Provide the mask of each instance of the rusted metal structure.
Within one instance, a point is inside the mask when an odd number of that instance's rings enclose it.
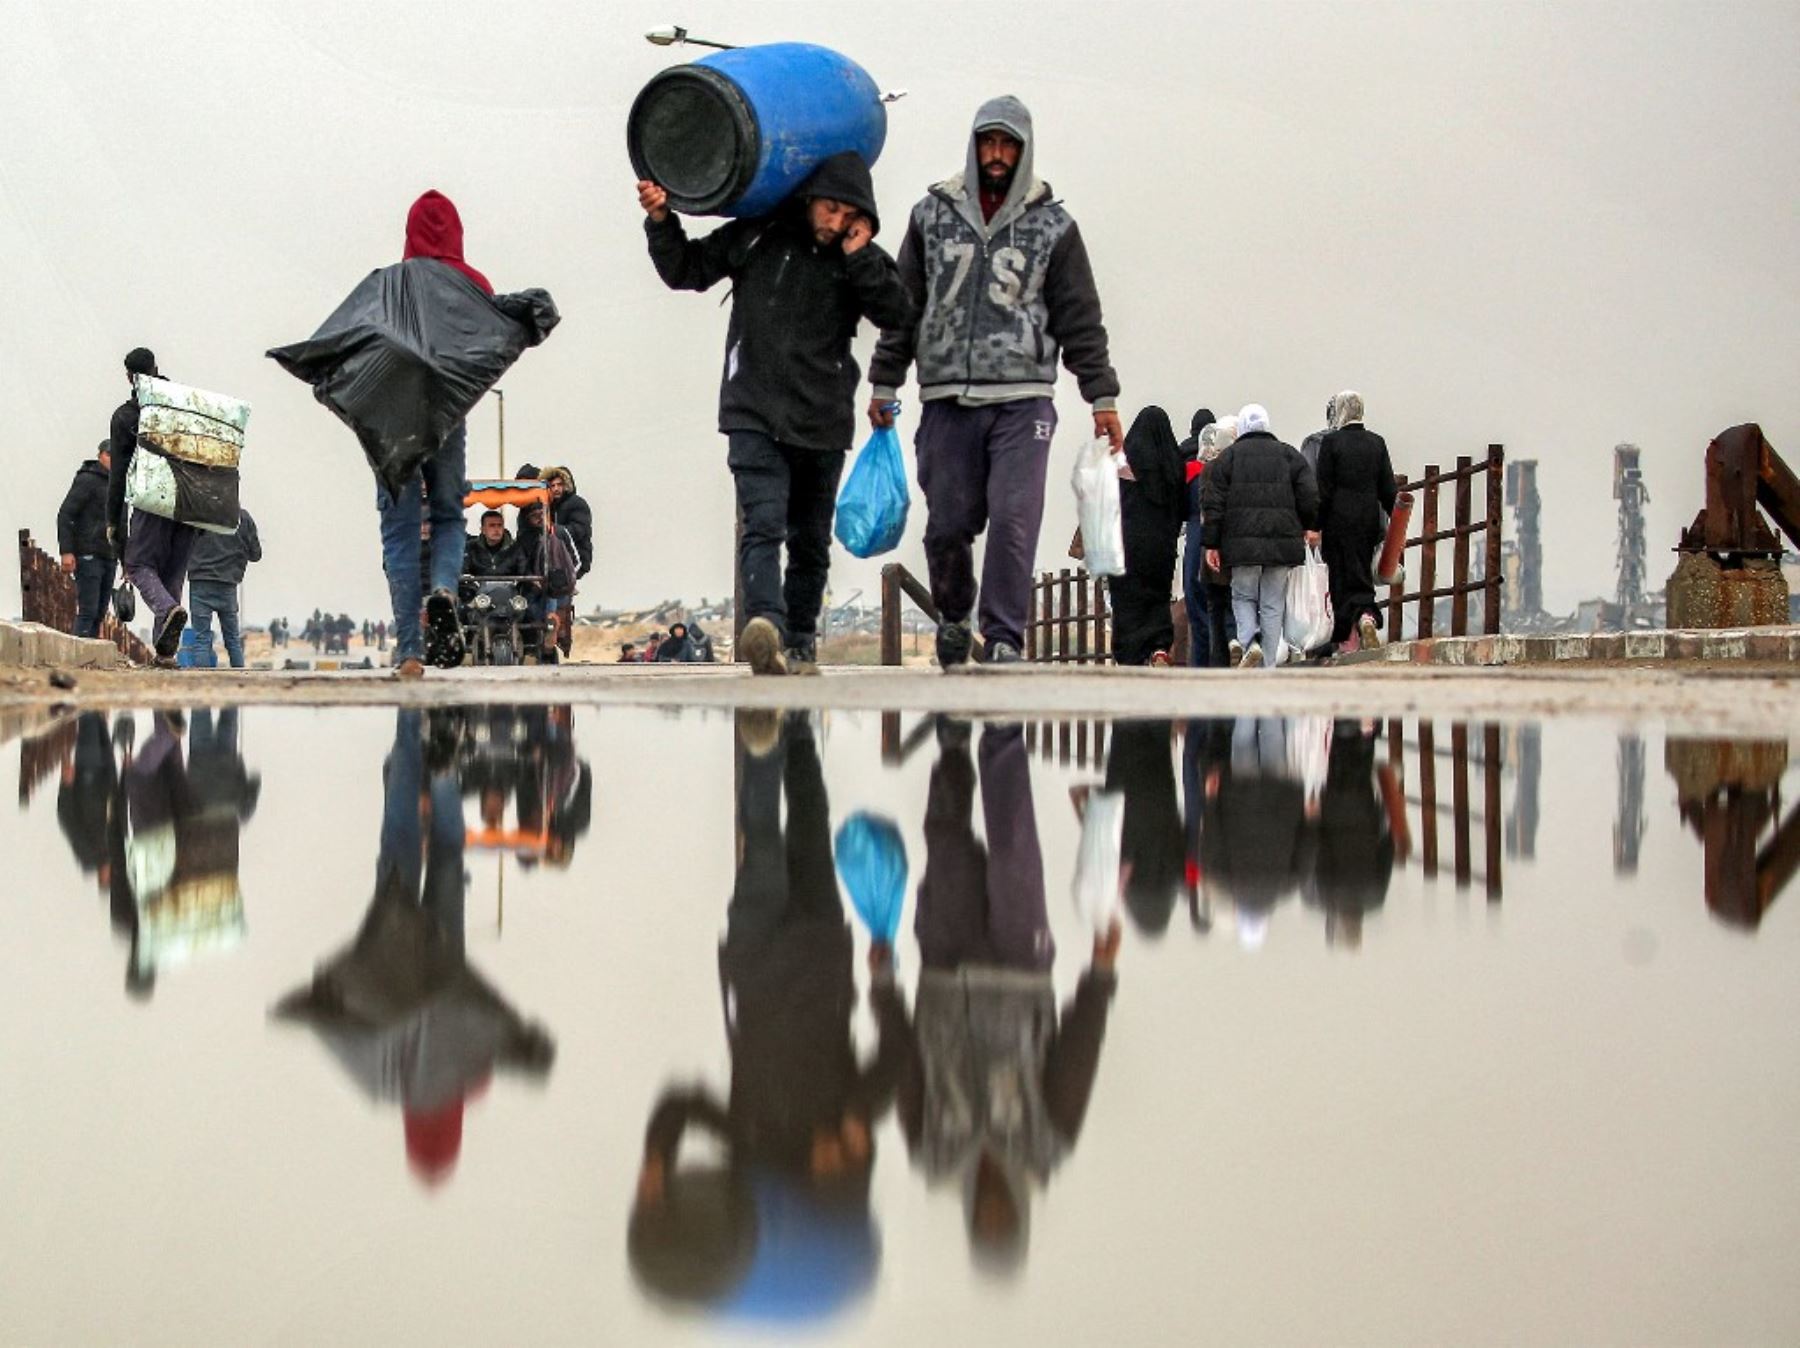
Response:
[[[1705,458],[1705,504],[1691,525],[1683,531],[1675,549],[1681,555],[1668,587],[1668,621],[1675,627],[1711,628],[1787,621],[1788,594],[1778,568],[1783,545],[1758,509],[1765,510],[1792,543],[1800,547],[1800,480],[1778,455],[1755,422],[1726,429],[1708,445]]]
[[[1676,785],[1680,817],[1701,840],[1704,852],[1704,884],[1706,906],[1720,921],[1755,931],[1769,907],[1800,869],[1800,804],[1788,810],[1783,818],[1780,785],[1789,758],[1786,741],[1696,740],[1671,738],[1665,748],[1665,766]]]
[[[19,535],[21,619],[71,634],[74,630],[77,602],[76,586],[72,577],[63,573],[56,559],[40,549],[34,541],[29,529],[21,529]],[[100,638],[111,642],[129,659],[138,664],[151,664],[155,655],[135,634],[118,622],[109,610],[103,617]]]
[[[1470,634],[1470,595],[1480,595],[1480,623],[1483,634],[1498,634],[1501,620],[1504,449],[1493,443],[1482,460],[1460,455],[1454,469],[1446,472],[1431,464],[1417,480],[1401,479],[1398,489],[1415,494],[1413,517],[1419,532],[1407,539],[1403,553],[1407,559],[1399,584],[1390,586],[1387,601],[1387,639],[1394,642],[1411,635],[1424,640],[1438,634],[1437,608],[1439,599],[1449,600],[1449,636]],[[1439,584],[1439,551],[1445,542],[1451,545],[1450,584]],[[1452,491],[1451,520],[1446,528],[1439,496],[1447,486]],[[1474,514],[1474,488],[1477,477],[1484,482],[1483,514]],[[1413,621],[1409,632],[1406,617],[1407,605],[1413,606]],[[1473,540],[1480,538],[1481,554],[1473,554]],[[1405,588],[1416,579],[1416,589]]]

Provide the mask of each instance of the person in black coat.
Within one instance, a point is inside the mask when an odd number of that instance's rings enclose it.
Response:
[[[531,574],[528,559],[510,532],[505,529],[503,514],[497,510],[488,510],[482,516],[480,534],[468,537],[465,545],[464,574],[476,577],[521,577]]]
[[[1124,452],[1132,477],[1121,480],[1120,491],[1126,570],[1109,582],[1113,611],[1113,651],[1119,665],[1169,664],[1174,632],[1170,605],[1178,542],[1186,515],[1185,474],[1179,446],[1166,411],[1151,405],[1139,413],[1125,439]]]
[[[719,404],[719,430],[726,435],[742,524],[738,556],[747,620],[739,646],[756,674],[786,673],[788,650],[803,664],[814,662],[817,621],[827,579],[835,495],[855,430],[854,396],[860,373],[851,346],[864,317],[883,329],[906,328],[914,319],[913,305],[892,258],[873,242],[880,225],[869,168],[858,155],[847,152],[830,157],[775,211],[764,217],[731,221],[702,239],[689,241],[663,187],[645,180],[637,185],[651,259],[669,288],[703,291],[729,278],[733,294]],[[783,543],[787,548],[786,575],[780,563]]]
[[[98,637],[115,572],[115,550],[108,534],[108,494],[110,482],[110,440],[102,440],[95,458],[82,462],[57,512],[58,547],[62,571],[73,576],[78,590],[74,636]]]
[[[1205,468],[1200,459],[1200,441],[1206,427],[1217,424],[1211,409],[1201,408],[1194,413],[1190,423],[1190,434],[1179,446],[1184,472],[1185,542],[1182,557],[1182,592],[1190,633],[1187,664],[1203,668],[1211,663],[1209,614],[1203,564],[1203,546],[1201,542],[1201,477]]]
[[[1203,476],[1203,541],[1207,549],[1206,563],[1215,570],[1230,568],[1238,639],[1246,645],[1244,664],[1250,667],[1259,648],[1264,667],[1275,668],[1280,662],[1288,571],[1304,562],[1308,531],[1313,530],[1319,506],[1317,479],[1298,451],[1272,435],[1266,408],[1251,403],[1238,414],[1238,437]]]
[[[1386,517],[1396,505],[1397,485],[1385,440],[1363,426],[1364,401],[1355,391],[1345,391],[1333,399],[1334,427],[1321,444],[1317,471],[1322,554],[1328,568],[1334,616],[1333,643],[1343,644],[1354,629],[1366,649],[1380,644],[1373,570],[1375,555],[1384,540]]]

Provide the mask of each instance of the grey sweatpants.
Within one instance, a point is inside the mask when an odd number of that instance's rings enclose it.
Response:
[[[944,623],[964,622],[974,608],[977,592],[973,559],[973,540],[986,529],[987,542],[980,587],[979,632],[989,644],[1000,640],[1022,650],[1030,608],[1037,544],[1042,520],[1049,449],[1057,418],[1049,398],[1037,398],[980,406],[965,406],[948,399],[924,403],[916,443],[919,479],[928,510],[924,542],[932,596]]]

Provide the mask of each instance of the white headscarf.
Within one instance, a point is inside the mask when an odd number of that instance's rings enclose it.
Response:
[[[1363,422],[1365,413],[1364,400],[1360,394],[1351,390],[1346,390],[1336,394],[1331,403],[1331,429],[1336,430],[1350,424],[1359,424]]]
[[[1259,404],[1247,404],[1241,409],[1236,418],[1238,432],[1240,436],[1258,432],[1269,433],[1270,429],[1269,415],[1265,407]]]

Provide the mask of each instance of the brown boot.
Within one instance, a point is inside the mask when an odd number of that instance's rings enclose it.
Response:
[[[408,658],[400,663],[395,670],[394,677],[399,680],[408,681],[421,679],[424,675],[424,664],[417,658]]]

